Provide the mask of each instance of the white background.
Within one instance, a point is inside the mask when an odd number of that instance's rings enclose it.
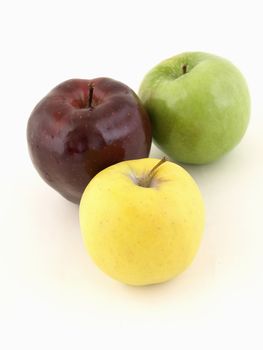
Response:
[[[189,1],[66,1],[24,1],[1,1],[0,10],[1,59],[0,72],[1,119],[0,246],[0,349],[240,349],[262,349],[263,275],[263,229],[262,225],[263,167],[262,115],[263,111],[263,56],[262,41],[263,25],[260,1]],[[75,77],[86,78],[108,76],[122,81],[137,91],[144,74],[161,60],[178,53],[192,50],[206,51],[226,57],[235,63],[245,75],[250,88],[253,106],[250,125],[245,137],[238,147],[228,155],[211,165],[186,167],[198,183],[205,199],[207,211],[207,224],[201,248],[192,266],[177,279],[162,285],[140,288],[129,287],[112,280],[97,269],[85,252],[80,235],[77,206],[69,203],[44,183],[34,169],[28,156],[25,131],[28,117],[35,104],[53,87],[64,80]],[[153,148],[152,155],[161,156],[160,152]]]

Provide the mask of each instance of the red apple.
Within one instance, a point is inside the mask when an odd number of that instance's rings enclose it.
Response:
[[[91,80],[72,79],[64,82],[57,86],[45,97],[35,107],[29,119],[27,129],[27,137],[30,155],[37,170],[45,181],[67,199],[78,204],[86,185],[99,171],[111,165],[124,160],[143,158],[149,155],[151,143],[151,129],[148,116],[138,97],[129,87],[122,83],[109,78],[100,78]]]

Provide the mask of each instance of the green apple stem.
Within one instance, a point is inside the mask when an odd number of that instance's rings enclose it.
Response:
[[[149,172],[142,176],[143,177],[138,178],[138,182],[137,183],[139,186],[148,188],[151,187],[151,183],[153,178],[155,175],[157,170],[163,163],[167,161],[166,157],[163,157]]]
[[[183,64],[182,67],[182,73],[185,74],[187,73],[188,65],[187,64]]]
[[[93,97],[94,87],[95,86],[91,85],[89,87],[89,95],[88,104],[88,108],[91,109],[93,108],[92,103]]]

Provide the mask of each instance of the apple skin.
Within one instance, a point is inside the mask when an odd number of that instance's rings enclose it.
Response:
[[[57,86],[37,104],[29,119],[27,129],[27,139],[31,158],[38,172],[47,183],[67,199],[75,203],[79,203],[82,194],[89,181],[101,170],[120,161],[148,157],[151,145],[151,127],[148,115],[138,97],[129,87],[122,83],[109,78],[99,78],[91,80],[73,79],[64,82]],[[89,101],[92,87],[92,101]]]
[[[161,283],[169,280],[181,273],[191,264],[198,250],[203,233],[205,216],[203,199],[198,187],[192,177],[181,167],[174,163],[166,161],[155,170],[148,187],[139,186],[139,180],[153,169],[160,160],[148,158],[121,162],[105,169],[95,176],[88,185],[83,194],[80,204],[79,211],[80,225],[85,246],[90,255],[99,268],[113,278],[125,284],[137,286]]]
[[[154,142],[172,159],[183,163],[198,164],[204,164],[215,160],[225,154],[238,144],[246,131],[249,120],[250,110],[250,98],[248,88],[244,78],[236,67],[226,59],[208,53],[196,52],[186,52],[170,58],[155,66],[145,77],[140,88],[139,95],[151,119]]]

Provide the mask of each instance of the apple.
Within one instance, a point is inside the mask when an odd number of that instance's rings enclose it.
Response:
[[[79,212],[80,224],[84,243],[90,255],[99,268],[114,279],[130,285],[146,285],[160,283],[171,279],[186,269],[192,261],[199,247],[204,227],[204,206],[201,194],[192,177],[180,166],[169,161],[147,158],[136,160],[124,161],[104,169],[91,180],[84,192],[80,203]]]
[[[238,144],[245,132],[248,124],[250,112],[250,98],[246,81],[237,68],[227,60],[215,55],[199,52],[186,52],[170,58],[155,66],[145,77],[140,88],[139,95],[150,117],[152,125],[154,142],[172,159],[183,163],[198,164],[204,164],[215,160],[225,154]]]
[[[109,78],[98,78],[91,80],[73,79],[64,82],[57,86],[37,104],[29,119],[27,129],[27,137],[30,154],[33,162],[38,172],[47,183],[70,201],[78,203],[87,184],[98,172],[107,167],[120,161],[148,157],[151,145],[151,128],[148,115],[136,94],[127,85]]]

